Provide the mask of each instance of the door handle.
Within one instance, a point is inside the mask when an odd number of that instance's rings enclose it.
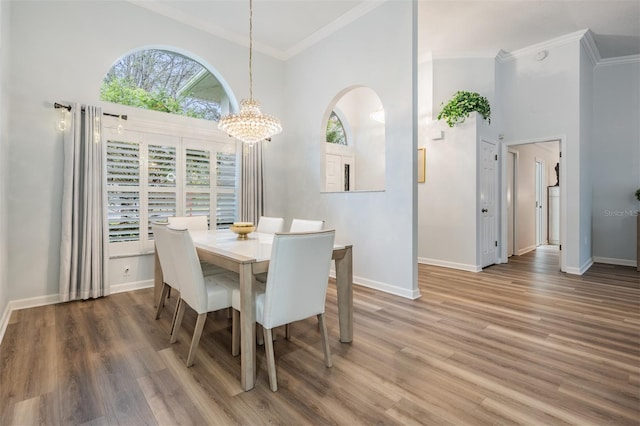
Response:
[[[483,208],[481,211],[483,213],[489,212],[488,211],[488,209]]]

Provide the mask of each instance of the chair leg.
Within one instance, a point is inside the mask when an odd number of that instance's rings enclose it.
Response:
[[[262,326],[260,324],[256,323],[256,334],[257,344],[260,345],[264,345],[263,336],[264,333],[260,331],[262,328]]]
[[[190,348],[186,364],[187,367],[191,367],[193,364],[195,356],[199,343],[205,323],[207,316],[206,312],[198,315]]]
[[[240,351],[240,312],[232,308],[232,355],[235,356],[239,355]]]
[[[182,304],[182,300],[181,298],[177,300],[176,305],[172,319],[171,329],[170,330],[170,334],[173,335],[174,330],[176,326],[176,322],[178,314],[179,309],[181,304]]]
[[[186,303],[181,300],[183,299],[180,299],[178,303],[179,303],[178,309],[176,314],[176,318],[171,336],[170,341],[170,343],[175,343],[178,334],[180,329],[184,314],[185,308]]]
[[[330,351],[328,336],[324,315],[325,314],[318,314],[317,316],[321,332],[322,342],[323,349],[325,358],[325,363],[327,367],[332,367],[332,361]]]
[[[286,324],[285,327],[285,338],[286,340],[290,340],[291,335],[290,332],[290,324]]]
[[[273,392],[277,391],[277,382],[275,360],[274,355],[272,335],[272,330],[263,327],[264,341],[265,351],[267,360],[267,364],[270,386],[270,387]]]
[[[165,298],[167,297],[167,293],[170,288],[166,283],[163,283],[162,286],[160,297],[157,304],[156,313],[155,319],[158,320],[160,316],[160,313],[164,305]]]

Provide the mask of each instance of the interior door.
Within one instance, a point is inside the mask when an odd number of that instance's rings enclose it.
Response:
[[[536,161],[536,184],[535,192],[536,196],[535,209],[536,207],[535,215],[536,227],[535,231],[536,239],[536,246],[544,245],[543,229],[544,231],[543,220],[544,217],[543,212],[544,184],[544,175],[543,173],[544,167],[542,162]]]
[[[341,156],[332,154],[326,154],[326,160],[325,164],[326,170],[325,176],[326,182],[326,191],[334,192],[338,191],[342,191],[342,165]]]
[[[498,206],[497,197],[497,148],[496,144],[488,141],[482,140],[480,146],[480,192],[479,197],[480,219],[480,233],[481,267],[489,266],[496,263],[498,255],[497,220],[497,210]]]

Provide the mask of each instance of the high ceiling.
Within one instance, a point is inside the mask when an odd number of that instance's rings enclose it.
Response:
[[[452,53],[512,51],[580,30],[591,29],[601,58],[607,58],[640,54],[640,0],[454,0],[419,0],[419,48],[421,52]],[[254,0],[254,49],[281,59],[289,58],[385,2],[382,0]],[[129,0],[140,6],[215,35],[244,45],[248,45],[248,0]]]

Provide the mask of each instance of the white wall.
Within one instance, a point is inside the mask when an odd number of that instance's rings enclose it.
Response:
[[[594,72],[593,120],[592,169],[593,195],[593,249],[595,259],[612,263],[635,265],[636,245],[635,236],[636,218],[632,216],[640,209],[640,204],[633,195],[640,186],[640,109],[640,57],[632,61],[598,65]]]
[[[450,129],[444,121],[433,121],[424,133],[428,135],[444,131],[444,139],[434,140],[428,137],[420,141],[422,146],[426,146],[426,164],[425,183],[418,184],[419,200],[419,215],[418,222],[419,244],[418,260],[422,263],[432,264],[466,270],[479,271],[477,247],[477,164],[479,127],[484,126],[484,120],[475,112],[463,123]]]
[[[11,3],[7,2],[0,2],[0,342],[4,333],[3,326],[5,322],[5,314],[9,300],[8,262],[8,240],[7,236],[8,230],[8,203],[7,188],[9,175],[8,170],[9,135],[8,130],[8,117],[10,104],[8,93],[9,86],[8,79],[10,37],[9,30],[9,11]]]
[[[544,143],[528,144],[512,146],[508,150],[518,152],[517,163],[515,198],[516,214],[516,226],[514,230],[516,234],[516,245],[513,250],[518,256],[536,248],[536,215],[535,211],[536,191],[536,160],[543,162],[545,167],[544,186],[545,192],[543,200],[543,240],[548,241],[547,210],[548,205],[546,191],[548,186],[555,185],[556,181],[555,165],[559,162],[559,142],[546,142]]]
[[[239,99],[247,96],[247,49],[222,40],[125,2],[84,1],[80,2],[52,1],[11,2],[10,20],[11,34],[9,97],[11,104],[9,137],[10,145],[8,198],[10,202],[8,242],[10,248],[8,277],[10,300],[43,297],[58,293],[59,249],[61,215],[62,167],[61,137],[55,130],[56,113],[52,106],[55,101],[99,104],[99,89],[105,74],[114,62],[132,50],[144,47],[163,47],[186,53],[203,64],[215,67],[229,84]],[[283,62],[255,53],[254,58],[254,94],[263,104],[263,111],[278,116],[283,116]],[[151,256],[132,258],[141,278],[151,279]],[[107,105],[105,111],[117,112],[117,106]],[[272,145],[282,137],[277,136]]]
[[[574,36],[554,43],[525,49],[515,57],[508,58],[498,64],[500,78],[497,91],[500,95],[498,102],[501,103],[504,143],[508,144],[548,140],[563,138],[566,146],[562,153],[566,167],[561,167],[561,183],[566,194],[565,212],[568,219],[566,229],[561,229],[561,235],[565,235],[563,246],[567,272],[580,273],[584,256],[589,254],[584,248],[581,232],[585,232],[584,227],[583,209],[592,210],[584,192],[591,189],[581,187],[581,169],[584,165],[585,159],[581,153],[580,102],[580,36]],[[535,53],[543,48],[549,53],[544,61],[535,60]]]
[[[592,239],[592,206],[593,202],[592,195],[592,163],[591,159],[592,145],[593,86],[593,70],[595,64],[581,41],[580,46],[579,67],[580,65],[579,108],[580,172],[580,201],[579,224],[580,247],[579,254],[579,272],[584,272],[593,264]]]
[[[483,136],[493,141],[497,140],[498,128],[473,113],[464,123],[451,128],[443,121],[435,120],[443,105],[459,90],[477,92],[488,99],[492,108],[492,116],[496,105],[495,86],[495,58],[456,58],[436,56],[420,65],[419,112],[421,129],[419,145],[426,147],[426,182],[418,185],[418,258],[419,262],[475,271],[479,270],[479,254],[477,250],[477,202],[476,198],[477,180],[477,157],[479,137]],[[442,132],[445,138],[434,140]]]
[[[418,297],[416,253],[414,247],[414,211],[413,194],[415,177],[416,145],[413,139],[413,112],[412,3],[408,1],[394,1],[386,3],[286,62],[286,96],[287,112],[283,119],[284,137],[271,143],[267,175],[270,194],[267,211],[272,214],[284,214],[288,220],[294,217],[325,219],[328,227],[336,228],[338,241],[352,243],[354,247],[354,282],[411,298]],[[370,87],[379,95],[386,112],[386,165],[385,192],[321,193],[320,154],[324,136],[323,116],[335,96],[345,89],[359,85]]]

